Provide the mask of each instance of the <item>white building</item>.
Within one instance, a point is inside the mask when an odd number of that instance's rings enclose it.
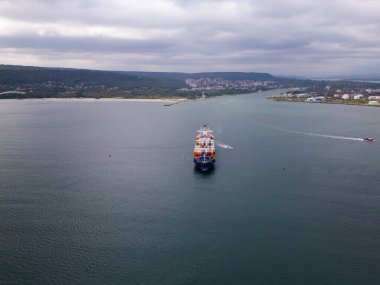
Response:
[[[353,99],[356,100],[364,99],[362,98],[364,97],[363,94],[357,94],[355,95],[354,95]]]
[[[305,102],[312,103],[316,103],[317,101],[315,97],[309,97],[311,98],[307,98],[305,101]]]
[[[322,103],[326,98],[322,96],[317,96],[319,97],[311,97],[306,99],[305,102],[312,103]]]
[[[300,98],[305,98],[310,97],[310,94],[306,93],[300,93],[295,95],[297,96],[295,97]]]
[[[343,94],[341,98],[344,100],[349,100],[350,99],[350,95],[346,93],[347,94]]]
[[[368,100],[380,100],[380,96],[370,96],[369,95]]]
[[[380,103],[377,101],[370,101],[369,100],[368,105],[380,105]]]

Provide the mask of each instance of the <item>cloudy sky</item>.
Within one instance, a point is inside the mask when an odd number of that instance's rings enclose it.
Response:
[[[275,74],[316,76],[359,73],[380,73],[380,0],[211,0],[205,1],[189,0],[5,0],[0,0],[0,63],[8,64],[69,67],[114,70],[169,71],[198,72],[203,71],[246,71],[269,72]]]

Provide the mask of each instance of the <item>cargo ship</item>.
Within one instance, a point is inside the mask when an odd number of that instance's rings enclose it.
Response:
[[[205,124],[201,129],[197,131],[196,139],[194,149],[194,158],[193,160],[197,168],[204,172],[205,172],[214,167],[215,161],[215,143],[213,133],[213,131],[209,129]]]

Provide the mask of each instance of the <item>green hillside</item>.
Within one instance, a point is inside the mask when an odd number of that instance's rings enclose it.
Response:
[[[249,93],[276,88],[288,87],[297,82],[297,80],[279,78],[267,73],[223,72],[188,73],[163,72],[115,71],[108,71],[62,68],[53,68],[26,66],[0,65],[0,99],[17,98],[47,98],[51,97],[58,98],[86,97],[99,98],[109,97],[142,98],[183,97],[194,98],[202,95],[203,90],[207,90],[208,96],[215,96],[227,94]],[[186,79],[194,80],[192,85],[186,85]]]

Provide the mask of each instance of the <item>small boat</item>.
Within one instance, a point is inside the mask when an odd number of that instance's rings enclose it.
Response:
[[[370,137],[365,137],[367,138],[362,139],[367,142],[371,142],[375,141],[374,138]]]

